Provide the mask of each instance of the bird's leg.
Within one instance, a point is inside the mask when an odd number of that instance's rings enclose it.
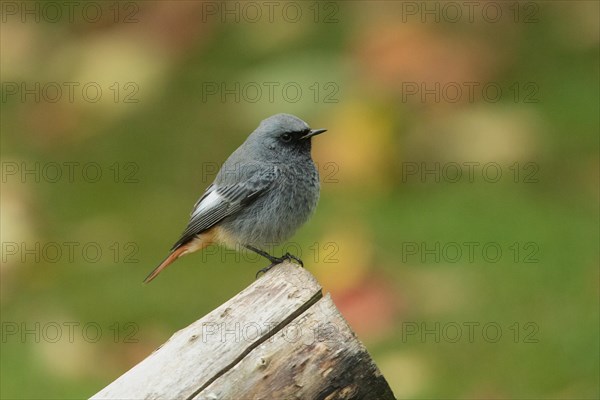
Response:
[[[303,267],[303,263],[302,260],[288,252],[283,256],[278,258],[271,255],[264,251],[254,247],[250,245],[243,245],[248,249],[268,259],[271,263],[270,265],[262,269],[257,272],[256,277],[258,277],[261,273],[265,273],[269,271],[272,267],[286,260],[292,260],[296,261],[299,265]]]
[[[272,256],[266,252],[264,251],[249,245],[244,245],[246,248],[256,253],[265,258],[266,258],[274,264],[280,263],[284,260],[283,258],[279,258]]]

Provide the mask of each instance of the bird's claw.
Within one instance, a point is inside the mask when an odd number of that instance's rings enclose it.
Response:
[[[261,273],[265,274],[276,265],[279,263],[273,263],[268,266],[257,271],[256,276],[255,274],[255,279],[259,279],[258,278]]]
[[[288,252],[288,253],[279,258],[272,257],[270,260],[272,263],[268,266],[259,270],[256,274],[255,279],[257,279],[261,273],[265,274],[266,273],[270,270],[276,265],[281,263],[285,261],[289,261],[293,260],[294,261],[303,268],[304,268],[303,261],[299,258],[297,256],[293,255]]]
[[[303,261],[299,258],[297,256],[293,255],[288,252],[282,257],[282,261],[287,260],[293,260],[302,267],[304,268]]]

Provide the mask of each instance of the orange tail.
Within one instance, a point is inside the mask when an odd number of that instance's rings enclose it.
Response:
[[[144,283],[148,283],[154,279],[159,273],[181,256],[203,249],[213,242],[214,230],[208,230],[197,236],[195,238],[172,251],[166,259],[148,275],[144,281]]]
[[[159,273],[172,263],[178,258],[186,251],[188,247],[187,245],[183,245],[175,250],[157,267],[145,278],[144,283],[148,283],[154,279]]]

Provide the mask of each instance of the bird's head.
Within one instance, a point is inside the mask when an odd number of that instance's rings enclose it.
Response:
[[[276,114],[262,121],[258,127],[249,138],[253,146],[257,146],[267,153],[276,153],[291,157],[298,156],[310,156],[311,142],[311,138],[326,131],[326,129],[310,129],[307,123],[295,116],[288,114]]]

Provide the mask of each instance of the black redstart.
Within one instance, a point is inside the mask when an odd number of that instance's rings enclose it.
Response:
[[[265,246],[280,243],[290,237],[310,216],[315,209],[318,201],[320,188],[318,171],[311,157],[311,138],[326,131],[322,129],[311,130],[305,122],[291,114],[277,114],[262,121],[258,127],[239,148],[235,150],[222,166],[215,179],[194,206],[187,227],[164,261],[148,275],[144,282],[149,282],[179,257],[200,250],[213,243],[225,245],[231,247],[242,246],[268,259],[272,264],[258,272],[264,272],[286,259],[294,259],[302,263],[299,259],[289,253],[281,257],[275,257],[262,250]]]

